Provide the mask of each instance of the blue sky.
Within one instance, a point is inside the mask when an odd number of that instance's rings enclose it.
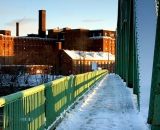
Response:
[[[0,18],[1,16],[0,25],[0,30],[10,30],[12,31],[12,35],[15,36],[16,34],[16,22],[20,22],[20,36],[22,36],[26,35],[30,33],[38,33],[38,10],[46,10],[46,28],[49,29],[69,27],[74,29],[75,28],[84,28],[93,30],[94,29],[100,29],[115,30],[116,28],[117,20],[117,16],[118,0],[64,0],[32,0],[34,1],[28,0],[27,1],[21,0],[3,0],[0,4]]]

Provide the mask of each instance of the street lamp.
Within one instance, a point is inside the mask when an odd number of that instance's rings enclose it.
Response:
[[[109,50],[108,52],[108,72],[109,70]]]
[[[108,57],[107,68],[109,71],[109,48],[108,51],[106,47],[106,51],[108,52]]]
[[[86,55],[86,52],[84,52],[83,55],[83,71],[84,73],[84,68]]]

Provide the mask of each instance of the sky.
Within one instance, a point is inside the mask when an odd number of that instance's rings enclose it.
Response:
[[[28,34],[33,33],[37,34],[38,32],[38,10],[46,10],[46,29],[53,29],[59,27],[60,29],[63,28],[68,27],[73,29],[78,28],[83,28],[92,30],[97,29],[116,30],[117,20],[117,16],[118,0],[67,0],[69,1],[63,0],[33,0],[35,1],[27,0],[28,1],[20,0],[14,0],[14,2],[11,0],[3,0],[5,1],[1,1],[0,8],[0,18],[1,16],[0,25],[0,30],[11,30],[11,35],[15,36],[16,34],[16,22],[20,22],[20,36],[24,36]]]
[[[146,1],[142,0],[138,0],[136,1],[137,7],[136,5],[137,21],[137,37],[138,55],[139,65],[140,79],[141,103],[141,111],[142,111],[147,114],[143,114],[145,115],[147,119],[148,113],[148,108],[150,107],[143,107],[145,106],[149,106],[150,91],[151,87],[152,71],[153,60],[154,50],[155,41],[156,27],[156,15],[155,4],[153,0],[148,0]]]

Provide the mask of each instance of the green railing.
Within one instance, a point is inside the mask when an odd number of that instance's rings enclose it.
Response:
[[[74,76],[68,76],[48,83],[41,85],[22,91],[6,96],[0,98],[0,106],[3,110],[3,127],[2,125],[3,130],[42,130],[51,128],[53,124],[60,115],[63,112],[71,105],[80,97],[92,86],[106,74],[109,72],[106,70],[101,70],[99,71],[91,72]]]

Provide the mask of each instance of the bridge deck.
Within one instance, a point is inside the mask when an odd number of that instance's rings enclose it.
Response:
[[[108,74],[110,75],[105,76],[103,80],[94,88],[93,89],[82,101],[80,101],[76,108],[71,111],[67,115],[56,129],[57,130],[88,130],[99,129],[104,130],[145,130],[149,129],[146,123],[146,119],[143,119],[136,109],[135,106],[130,89],[126,87],[124,83],[120,78],[118,75],[112,74]]]

